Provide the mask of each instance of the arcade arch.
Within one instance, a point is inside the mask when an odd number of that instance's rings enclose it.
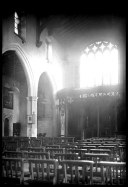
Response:
[[[34,78],[29,62],[28,57],[27,59],[26,55],[19,45],[15,44],[11,44],[2,49],[2,56],[5,52],[10,51],[15,51],[16,53],[16,54],[20,60],[21,63],[24,70],[27,82],[28,88],[28,96],[35,95],[36,95],[35,87],[34,82]]]
[[[30,126],[28,123],[27,116],[32,116],[33,112],[37,113],[35,105],[35,101],[36,93],[35,84],[33,74],[28,60],[23,50],[17,45],[10,45],[5,48],[3,48],[2,53],[2,58],[4,58],[4,56],[8,56],[8,52],[9,53],[13,56],[14,55],[18,62],[17,67],[20,66],[20,68],[19,72],[21,71],[22,76],[20,79],[11,81],[11,79],[6,77],[6,71],[4,76],[3,74],[3,88],[6,87],[9,89],[8,95],[11,94],[13,95],[13,99],[15,99],[15,100],[13,108],[9,109],[8,108],[8,107],[3,106],[3,130],[4,128],[4,121],[6,116],[11,115],[8,117],[10,117],[9,124],[11,131],[8,135],[13,136],[13,123],[21,123],[21,130],[20,135],[23,136],[37,136],[37,126],[36,119],[31,125],[31,133],[28,132],[30,132],[29,127]],[[12,73],[13,75],[13,67],[12,67],[13,61],[11,65],[11,62],[10,64],[12,68]],[[4,136],[4,132],[2,132],[3,137]],[[20,83],[20,80],[22,80],[22,83]],[[21,115],[17,115],[17,111],[19,114]],[[14,78],[12,74],[12,79]],[[15,93],[17,92],[17,89],[19,93]],[[4,99],[3,97],[3,101],[4,103]],[[36,99],[36,103],[37,105],[37,101]],[[15,74],[16,76],[16,71]],[[12,93],[9,92],[14,92]]]
[[[54,124],[55,116],[55,105],[54,90],[51,79],[50,78],[47,72],[43,72],[40,77],[39,79],[38,86],[38,93],[37,110],[37,134],[40,135],[46,134],[46,136],[54,136],[54,128],[55,122]]]

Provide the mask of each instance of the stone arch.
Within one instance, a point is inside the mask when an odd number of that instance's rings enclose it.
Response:
[[[8,51],[15,51],[17,56],[18,56],[23,67],[26,77],[28,88],[28,96],[30,96],[35,95],[36,97],[36,91],[35,87],[34,78],[30,65],[28,58],[27,58],[25,53],[21,47],[19,45],[15,44],[11,44],[2,49],[2,54],[3,54]]]
[[[46,133],[46,136],[54,136],[54,121],[55,115],[54,111],[55,107],[54,88],[50,78],[47,72],[42,72],[42,73],[39,78],[38,85],[38,90],[37,95],[38,93],[37,110],[37,114],[38,132],[38,136],[40,133],[42,134]]]

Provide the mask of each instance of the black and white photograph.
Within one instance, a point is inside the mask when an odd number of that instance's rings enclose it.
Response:
[[[124,185],[127,183],[126,174],[126,137],[127,133],[126,118],[126,20],[125,13],[107,11],[90,9],[83,11],[58,13],[47,11],[44,12],[42,6],[42,11],[33,12],[35,11],[14,9],[14,11],[5,11],[2,16],[2,117],[2,121],[1,125],[2,129],[2,185],[35,185],[52,185],[56,186],[61,185],[80,185],[84,186],[89,185]]]

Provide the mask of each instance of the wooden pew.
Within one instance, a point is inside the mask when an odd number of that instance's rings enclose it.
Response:
[[[63,143],[61,144],[65,143],[68,144],[66,143],[74,142],[75,138],[76,137],[54,137],[54,144],[59,144]]]
[[[126,146],[118,146],[117,151],[119,155],[120,161],[121,161],[125,162],[126,160]]]
[[[69,148],[65,149],[66,154],[67,153],[72,153],[70,154],[77,153],[78,153],[78,159],[81,159],[83,154],[88,152],[87,149],[67,149]]]
[[[116,141],[116,138],[103,138],[104,141],[112,141],[110,142]]]
[[[45,148],[60,148],[60,145],[54,145],[56,144],[52,145],[46,145]]]
[[[8,183],[12,184],[12,183],[16,185],[17,184],[22,184],[24,180],[24,173],[23,169],[24,165],[23,160],[22,158],[2,158],[2,183],[4,184],[8,184]]]
[[[90,149],[90,153],[104,153],[111,154],[111,150],[109,149]]]
[[[119,146],[126,146],[126,143],[119,143]]]
[[[97,172],[97,165],[98,161],[105,161],[103,160],[108,161],[109,159],[109,154],[105,154],[101,153],[103,154],[99,153],[87,153],[83,154],[81,159],[84,160],[93,160],[94,161],[94,165],[92,165],[96,168],[92,168]]]
[[[93,173],[92,170],[94,161],[93,163],[93,161],[81,160],[63,160],[59,162],[59,165],[62,166],[63,175],[62,173],[61,176],[58,176],[58,181],[62,183],[69,184],[92,184]]]
[[[65,160],[78,160],[78,153],[55,153],[54,156],[54,158],[58,160],[58,161]]]
[[[45,148],[45,152],[50,152],[50,158],[54,158],[54,154],[57,153],[65,153],[65,149],[63,148]]]
[[[114,162],[100,161],[99,163],[98,161],[98,166],[102,167],[101,168],[102,176],[102,182],[103,186],[105,184],[112,184],[110,185],[115,184],[117,185],[122,184],[126,184],[126,162]]]
[[[87,149],[88,152],[90,152],[90,149],[96,149],[96,146],[92,146],[88,145],[88,146],[83,145],[83,146],[78,144],[78,146],[77,144],[78,149]]]
[[[28,137],[15,137],[15,139],[16,139],[18,143],[18,147],[19,149],[22,148],[26,148],[30,146],[30,138]]]
[[[96,148],[102,145],[100,144],[102,143],[98,144],[100,143],[96,144],[98,143],[95,143],[91,144],[86,144],[89,146],[96,146]]]
[[[117,147],[119,145],[115,143],[106,143],[102,145],[105,146],[112,146]]]
[[[41,147],[42,146],[42,142],[40,138],[31,137],[30,140],[30,147]]]
[[[11,151],[16,151],[18,147],[18,145],[17,141],[12,140],[14,141],[9,140],[11,141],[7,141],[5,144],[4,150]]]
[[[111,146],[105,145],[103,146],[98,146],[98,149],[110,149],[114,155],[115,146]]]
[[[12,158],[23,158],[24,156],[22,151],[4,151],[3,154],[5,157]]]
[[[54,144],[54,137],[41,137],[40,140],[41,138],[42,146],[50,145]]]
[[[30,140],[27,138],[23,139],[22,138],[19,142],[18,148],[21,149],[28,149],[26,148],[30,147]]]
[[[85,158],[90,158],[92,160],[94,158],[98,158],[96,157],[100,158],[101,161],[103,159],[104,161],[104,159],[107,160],[108,160],[109,156],[109,154],[97,153],[86,153],[82,156]]]
[[[91,141],[93,142],[89,143],[89,145],[92,144],[101,144],[102,146],[103,141]],[[104,141],[104,143],[105,143],[105,142]]]
[[[65,145],[61,144],[60,147],[61,148],[65,148],[65,149],[69,148],[72,149],[76,149],[78,147],[76,145],[64,144]]]
[[[76,141],[80,144],[91,144],[93,142],[89,141],[82,140],[78,140]]]
[[[28,152],[45,152],[45,147],[29,147],[27,148]]]
[[[39,184],[44,182],[47,183],[57,184],[57,168],[58,164],[57,160],[53,159],[34,159],[30,158],[26,160],[29,164],[29,170],[30,176],[29,180],[25,180],[25,184],[34,184],[39,183]]]
[[[50,153],[48,152],[34,152],[20,151],[4,151],[3,156],[7,157],[8,158],[37,158],[40,159],[38,158],[43,159],[50,159]]]
[[[24,158],[31,158],[44,159],[50,159],[50,153],[48,152],[24,152]]]
[[[73,146],[77,146],[78,142],[72,142],[68,143],[65,143],[61,144],[63,143],[59,144],[60,146],[61,147],[67,145]]]
[[[67,137],[68,139],[68,143],[75,142],[75,137]]]

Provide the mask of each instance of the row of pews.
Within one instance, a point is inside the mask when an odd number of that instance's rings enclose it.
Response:
[[[36,183],[40,184],[44,183],[59,184],[78,184],[82,185],[89,184],[93,184],[97,185],[102,184],[120,184],[124,185],[126,182],[126,140],[121,138],[93,138],[82,140],[77,140],[73,137],[59,137],[55,138],[43,137],[43,140],[38,138],[16,137],[5,137],[2,141],[2,170],[3,184],[8,184],[6,183],[13,182],[19,184],[31,184]]]

